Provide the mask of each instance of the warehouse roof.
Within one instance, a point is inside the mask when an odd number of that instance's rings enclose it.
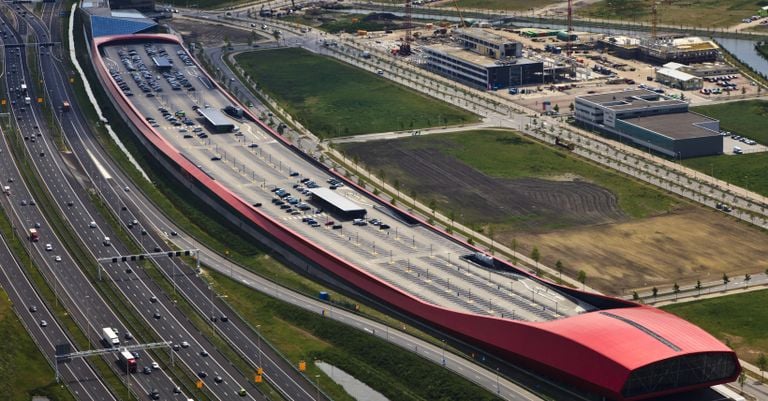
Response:
[[[681,81],[688,81],[698,79],[702,79],[695,76],[679,70],[668,68],[659,68],[656,73]]]
[[[340,210],[344,212],[365,211],[365,209],[334,191],[327,188],[317,188],[308,190],[315,196],[331,204]]]
[[[719,132],[709,129],[703,127],[703,124],[712,123],[718,121],[702,115],[691,112],[675,113],[623,119],[626,122],[660,134],[673,139],[687,139],[714,136],[720,136]]]
[[[218,127],[230,125],[234,125],[234,122],[220,111],[214,108],[200,108],[199,111],[202,116],[206,119],[213,125]]]

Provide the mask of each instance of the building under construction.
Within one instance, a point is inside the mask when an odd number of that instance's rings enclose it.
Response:
[[[650,40],[643,40],[621,36],[608,36],[598,41],[597,47],[604,49],[618,57],[629,59],[636,59],[659,65],[671,62],[675,62],[683,64],[710,62],[720,59],[720,51],[717,45],[711,41],[695,37],[690,37]]]
[[[459,46],[437,45],[428,46],[423,48],[426,62],[424,67],[432,71],[468,85],[488,90],[522,86],[542,84],[552,80],[547,78],[547,74],[558,74],[557,70],[546,68],[542,60],[534,60],[522,57],[522,44],[497,32],[478,28],[456,29],[452,34],[457,40]]]

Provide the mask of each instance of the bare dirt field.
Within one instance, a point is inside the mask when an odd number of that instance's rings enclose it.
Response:
[[[460,222],[472,222],[480,225],[506,223],[528,232],[554,228],[589,225],[620,221],[626,218],[617,205],[616,197],[606,189],[587,182],[546,180],[535,178],[523,178],[511,179],[491,177],[435,148],[414,148],[399,146],[403,142],[383,141],[344,145],[350,155],[356,155],[368,165],[385,172],[391,180],[397,179],[404,187],[416,191],[417,198],[428,201],[434,199],[440,206],[440,210],[453,209],[456,220]]]
[[[534,148],[543,146],[525,140],[507,147],[489,134],[463,133],[460,138],[453,134],[384,141],[343,144],[342,150],[391,183],[396,181],[404,194],[415,194],[424,205],[433,200],[440,212],[476,230],[494,229],[494,239],[509,246],[515,239],[519,253],[530,254],[534,246],[539,249],[543,263],[552,266],[560,259],[565,265],[565,274],[573,276],[580,270],[586,271],[589,285],[604,292],[614,294],[629,293],[634,289],[685,283],[715,281],[725,272],[731,276],[764,271],[768,263],[768,254],[764,254],[766,237],[764,232],[716,212],[681,201],[660,201],[646,213],[626,212],[614,192],[590,181],[605,182],[613,189],[639,203],[647,203],[641,195],[654,189],[618,176],[615,180],[599,180],[598,168],[566,163],[560,156],[547,156]],[[457,157],[458,147],[477,158],[467,163]],[[572,169],[573,173],[548,174],[545,168],[556,165],[561,169]],[[517,155],[507,159],[495,159],[492,152]],[[468,134],[476,139],[466,139]]]
[[[733,277],[740,275],[764,271],[768,263],[768,256],[765,252],[766,235],[762,231],[724,216],[720,213],[692,206],[666,215],[626,222],[539,234],[517,236],[520,243],[538,246],[543,262],[552,265],[558,259],[562,260],[571,275],[580,270],[587,272],[587,284],[598,289],[615,294],[635,288],[647,288],[658,285],[670,286],[675,281],[683,283],[718,281],[724,272]]]

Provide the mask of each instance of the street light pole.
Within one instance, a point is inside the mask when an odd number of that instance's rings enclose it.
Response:
[[[257,337],[258,358],[258,362],[259,366],[263,370],[262,360],[261,339],[260,329],[261,325],[256,325]]]

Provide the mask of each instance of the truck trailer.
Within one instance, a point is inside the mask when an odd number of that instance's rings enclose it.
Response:
[[[122,350],[119,354],[119,363],[122,369],[128,373],[135,373],[137,370],[137,364],[136,359],[132,352],[126,350]]]
[[[105,327],[102,331],[103,334],[103,338],[107,345],[115,347],[120,345],[120,341],[114,329],[109,327]]]

